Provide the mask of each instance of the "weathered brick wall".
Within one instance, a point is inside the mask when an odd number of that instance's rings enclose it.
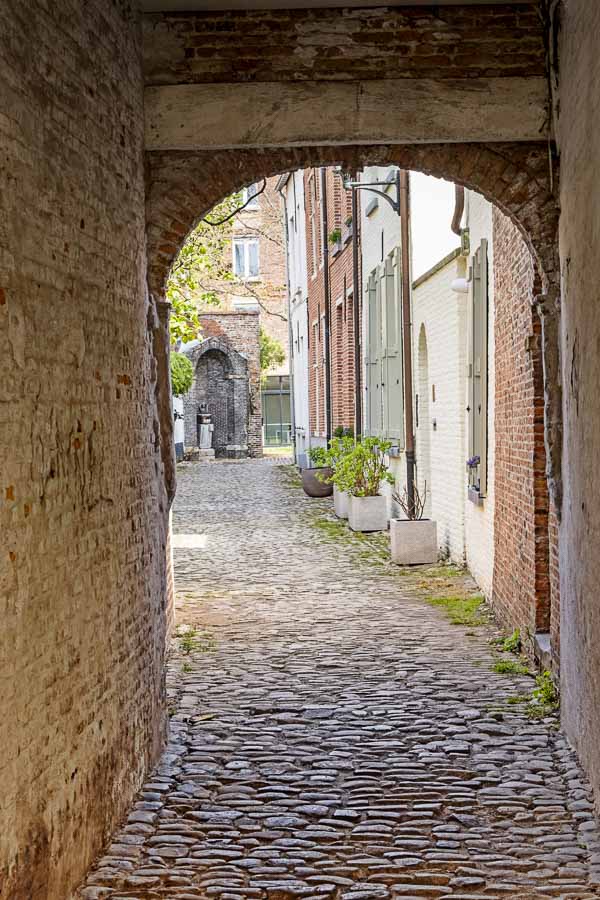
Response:
[[[240,443],[248,448],[243,454],[258,458],[262,453],[262,417],[260,391],[259,313],[249,311],[236,313],[222,311],[201,314],[200,319],[202,328],[203,344],[189,352],[190,359],[196,367],[203,345],[215,338],[225,354],[232,353],[230,358],[234,380],[232,387],[235,392],[235,406],[239,414],[243,411],[243,421],[237,422],[235,444]],[[201,398],[196,379],[191,389],[184,397],[185,438],[187,447],[196,446],[196,415]]]
[[[540,320],[531,301],[537,290],[533,259],[515,226],[498,210],[493,212],[495,332],[495,540],[493,604],[501,620],[511,628],[520,627],[524,639],[538,631],[549,632],[551,614],[549,565],[549,498],[545,476],[546,456],[544,444],[544,406]]]
[[[542,21],[534,4],[524,3],[513,6],[441,7],[381,8],[213,12],[146,15],[144,22],[144,70],[148,84],[289,80],[378,79],[389,77],[462,78],[471,76],[544,75],[544,49]]]
[[[163,679],[166,579],[166,500],[163,486],[152,352],[154,317],[148,315],[144,221],[142,80],[135,3],[61,0],[50,4],[24,0],[0,5],[0,145],[0,546],[0,655],[3,679],[0,694],[0,893],[11,900],[54,900],[68,895],[127,808],[164,738]]]

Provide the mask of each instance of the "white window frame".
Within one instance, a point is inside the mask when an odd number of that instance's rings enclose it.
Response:
[[[256,237],[234,237],[232,241],[232,263],[234,275],[244,281],[259,281],[261,277],[260,274],[260,240]],[[249,248],[252,244],[256,245],[257,274],[249,274]],[[238,246],[244,246],[244,273],[236,272],[236,250]]]

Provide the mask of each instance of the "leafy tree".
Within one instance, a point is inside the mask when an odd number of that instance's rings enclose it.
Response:
[[[263,379],[265,378],[268,370],[283,364],[285,360],[285,352],[281,343],[276,339],[267,334],[261,326],[259,332],[260,354],[260,366]]]
[[[172,266],[167,283],[166,296],[171,305],[170,328],[171,343],[176,344],[179,340],[190,341],[199,337],[201,329],[198,314],[198,308],[220,305],[220,298],[215,285],[221,282],[235,280],[228,261],[230,256],[228,249],[231,242],[232,222],[230,218],[241,205],[241,196],[238,192],[227,198],[215,207],[208,216],[201,220],[188,236]]]
[[[181,396],[189,391],[192,385],[194,372],[192,363],[186,356],[180,353],[172,351],[170,355],[170,365],[171,373],[172,391],[175,396]]]

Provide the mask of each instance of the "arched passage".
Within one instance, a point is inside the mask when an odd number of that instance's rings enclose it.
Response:
[[[559,300],[560,296],[557,235],[558,207],[553,191],[547,143],[539,142],[509,142],[491,144],[469,143],[354,146],[321,146],[190,152],[173,150],[147,152],[146,210],[149,290],[159,304],[170,268],[185,238],[200,218],[225,196],[264,177],[304,167],[341,164],[352,170],[369,164],[394,165],[447,179],[476,191],[493,203],[513,221],[521,233],[537,264],[542,292],[536,299],[542,323],[545,393],[545,436],[547,451],[547,474],[550,491],[559,512],[561,503],[561,402],[558,341]],[[169,471],[170,448],[164,448],[165,468]],[[164,432],[170,433],[170,423],[165,425]]]

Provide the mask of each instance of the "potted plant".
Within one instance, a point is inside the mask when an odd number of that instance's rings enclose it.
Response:
[[[331,480],[333,472],[329,462],[328,450],[323,447],[314,447],[309,449],[308,454],[310,461],[313,465],[302,469],[301,473],[302,485],[305,493],[311,497],[323,497],[330,496],[333,492],[333,487]]]
[[[348,493],[348,521],[352,530],[365,532],[386,530],[388,521],[387,516],[387,499],[379,492],[384,483],[393,483],[394,479],[387,469],[385,456],[392,444],[370,436],[355,444],[351,452],[342,457],[336,467],[333,478],[335,486],[340,490]]]
[[[400,507],[405,515],[404,519],[396,518],[390,519],[390,538],[392,562],[401,565],[430,564],[437,562],[438,556],[437,533],[437,523],[430,519],[424,518],[424,514],[427,495],[427,483],[421,494],[415,482],[414,489],[414,498],[409,498],[406,487],[402,494],[393,491],[393,499]]]
[[[328,459],[333,472],[332,480],[333,484],[334,510],[337,518],[348,519],[348,495],[347,491],[342,489],[336,484],[335,473],[342,460],[353,451],[355,445],[352,429],[344,428],[340,426],[334,432],[334,437],[330,442],[328,453]]]

